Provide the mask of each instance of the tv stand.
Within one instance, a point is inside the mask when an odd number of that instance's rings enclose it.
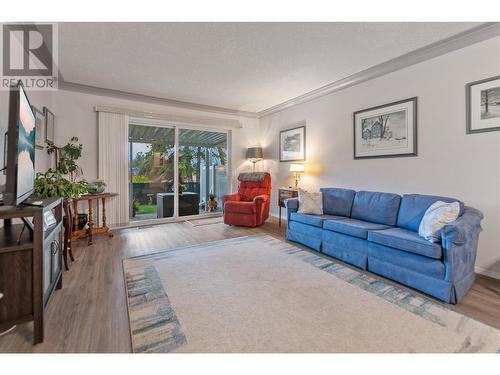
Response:
[[[42,207],[30,206],[0,206],[0,219],[4,219],[4,227],[0,228],[0,293],[4,295],[0,302],[0,333],[9,330],[12,326],[33,320],[33,344],[42,343],[44,335],[44,312],[54,291],[62,287],[62,242],[63,200],[59,198],[44,199]],[[43,219],[44,212],[52,210],[57,223],[44,230]],[[32,231],[24,229],[25,225],[30,226],[33,217]]]

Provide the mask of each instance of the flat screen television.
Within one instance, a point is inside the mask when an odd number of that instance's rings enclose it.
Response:
[[[17,85],[10,90],[9,103],[9,120],[7,138],[7,149],[6,184],[3,199],[5,205],[18,205],[28,198],[34,192],[35,170],[35,116],[21,81]]]

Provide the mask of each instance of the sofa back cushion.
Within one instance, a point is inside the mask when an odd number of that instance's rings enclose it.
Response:
[[[350,217],[354,198],[356,193],[354,190],[337,188],[323,188],[319,190],[323,193],[323,212],[326,214],[344,216]]]
[[[397,221],[397,226],[412,231],[418,232],[420,223],[427,209],[437,201],[442,201],[447,203],[458,202],[460,206],[460,211],[459,216],[463,214],[464,207],[463,203],[456,199],[448,197],[437,196],[416,194],[405,194],[402,198]]]
[[[399,195],[391,193],[360,191],[356,193],[353,204],[351,215],[352,218],[363,220],[371,222],[393,226],[396,224],[401,198]]]

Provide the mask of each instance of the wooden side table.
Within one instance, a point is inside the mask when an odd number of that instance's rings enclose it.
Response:
[[[106,222],[106,215],[105,202],[107,198],[109,198],[119,195],[116,193],[103,193],[101,194],[86,194],[76,199],[73,199],[73,230],[71,234],[71,242],[83,237],[88,237],[88,245],[92,245],[94,234],[105,234],[113,238],[113,234],[110,232]],[[89,210],[88,215],[87,229],[78,229],[78,201],[87,201]],[[102,227],[94,227],[94,221],[93,216],[94,210],[93,203],[96,199],[98,205],[99,200],[102,200]]]
[[[285,202],[284,204],[285,199],[292,198],[294,198],[298,196],[298,191],[297,189],[289,188],[279,188],[278,191],[278,195],[279,215],[279,227],[281,227],[281,211],[285,206]]]

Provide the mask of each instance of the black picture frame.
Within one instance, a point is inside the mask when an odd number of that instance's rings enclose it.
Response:
[[[417,114],[418,110],[418,97],[413,97],[405,99],[381,105],[361,110],[355,111],[353,114],[353,157],[355,160],[364,159],[383,158],[406,157],[413,157],[418,156],[418,128],[417,124],[418,116]],[[356,117],[364,112],[379,110],[404,103],[408,103],[412,105],[413,111],[412,121],[413,123],[411,127],[413,132],[413,141],[411,144],[411,151],[406,153],[374,155],[365,155],[361,156],[357,155],[356,145],[357,135]]]
[[[480,80],[472,82],[466,84],[466,134],[473,134],[489,132],[496,131],[500,131],[500,125],[495,127],[488,127],[480,129],[472,129],[472,112],[471,95],[473,87],[478,85],[497,80],[500,81],[500,75]],[[499,122],[500,124],[500,117]]]
[[[50,144],[54,144],[55,122],[55,115],[46,107],[44,107],[43,110],[45,117],[46,133],[46,137],[45,139],[46,143]]]
[[[301,125],[281,130],[279,133],[279,144],[280,162],[302,162],[306,160],[306,127],[305,123],[301,123]],[[289,158],[291,159],[284,158],[283,151],[284,153],[284,146],[282,141],[283,139],[282,134],[289,133],[302,129],[301,142],[303,146],[303,152],[302,150],[303,158]]]

